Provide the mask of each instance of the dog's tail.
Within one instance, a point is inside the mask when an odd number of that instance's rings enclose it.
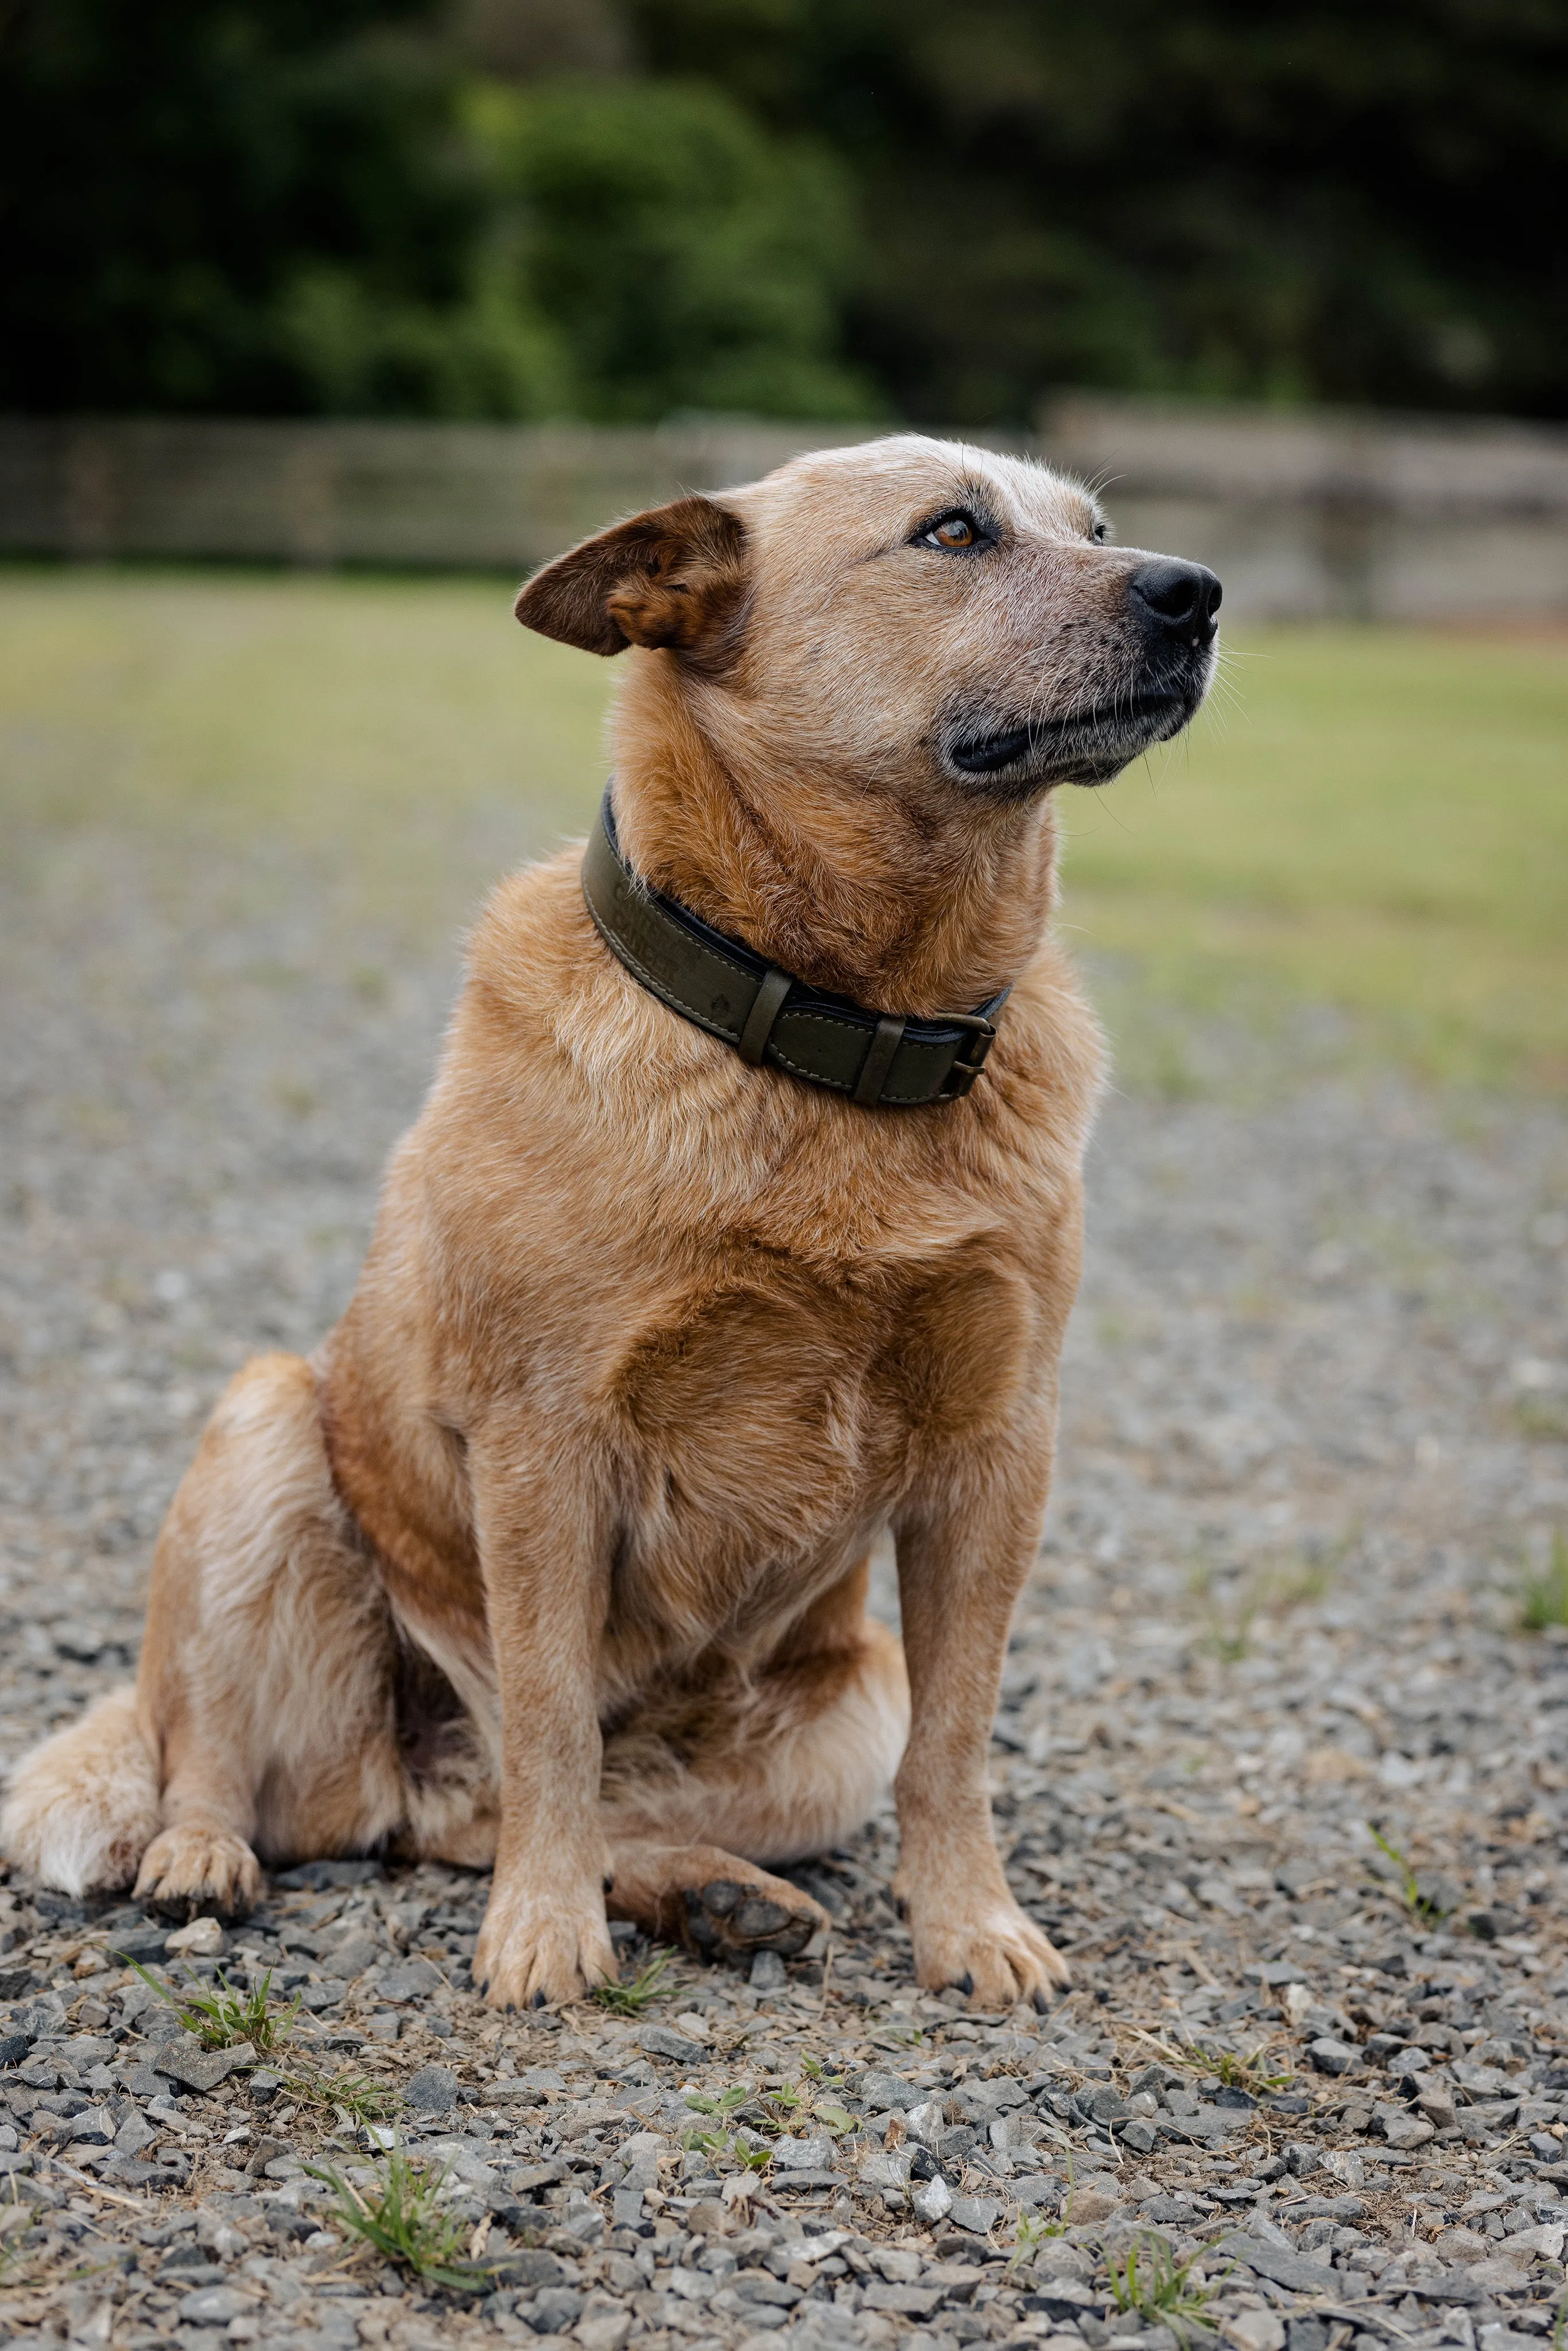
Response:
[[[76,1722],[48,1738],[18,1765],[0,1815],[0,1851],[41,1885],[69,1895],[120,1889],[133,1883],[143,1854],[162,1825],[156,1766],[138,1727],[135,1688],[128,1684],[106,1693]]]

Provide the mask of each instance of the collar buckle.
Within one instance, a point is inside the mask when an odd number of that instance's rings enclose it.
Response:
[[[983,1071],[988,1052],[998,1035],[997,1023],[980,1015],[942,1014],[942,1025],[956,1027],[967,1032],[967,1058],[962,1053],[956,1057],[937,1099],[954,1099],[966,1097]]]

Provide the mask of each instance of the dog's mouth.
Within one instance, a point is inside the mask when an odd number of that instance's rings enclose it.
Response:
[[[1208,664],[1199,673],[1147,681],[1117,691],[1064,716],[1034,717],[985,729],[959,721],[944,744],[946,760],[959,775],[1012,792],[1034,791],[1060,782],[1092,784],[1107,781],[1142,752],[1177,735],[1195,715],[1208,683]]]

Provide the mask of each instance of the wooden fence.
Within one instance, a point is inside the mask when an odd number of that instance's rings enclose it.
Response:
[[[756,477],[806,447],[853,444],[867,430],[706,419],[643,430],[569,425],[522,427],[324,421],[0,419],[0,553],[82,559],[194,559],[296,564],[497,569],[520,573],[616,516],[691,488],[718,490]],[[1123,541],[1202,558],[1222,575],[1230,615],[1511,621],[1568,617],[1568,431],[1497,422],[1450,422],[1336,412],[1285,413],[1071,395],[1047,404],[1033,437],[985,436],[988,444],[1037,455],[1101,485]]]

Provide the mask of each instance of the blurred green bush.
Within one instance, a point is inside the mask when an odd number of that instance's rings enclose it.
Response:
[[[555,327],[577,413],[600,419],[653,420],[685,407],[827,418],[874,414],[879,397],[870,379],[838,360],[839,306],[860,261],[850,176],[829,152],[804,140],[773,136],[727,94],[704,84],[627,78],[511,87],[491,80],[474,89],[467,115],[508,215],[519,299],[534,299]]]
[[[683,406],[821,416],[894,414],[953,424],[1025,423],[1042,391],[1062,382],[1193,393],[1568,414],[1568,0],[6,0],[0,6],[0,199],[7,330],[0,354],[0,404],[34,412],[131,410],[652,418]]]
[[[841,300],[859,263],[852,189],[846,170],[809,139],[773,132],[718,88],[661,78],[576,76],[513,84],[486,71],[413,0],[24,0],[0,26],[0,198],[5,215],[8,331],[0,353],[0,405],[42,413],[76,409],[650,419],[689,405],[824,418],[876,413],[875,386],[838,357]]]

